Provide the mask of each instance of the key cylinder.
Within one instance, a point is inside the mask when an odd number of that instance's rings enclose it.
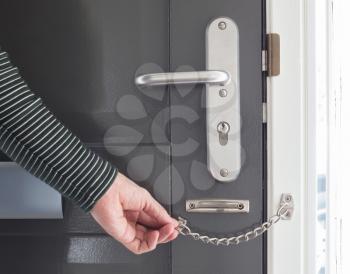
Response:
[[[230,130],[230,126],[227,122],[223,121],[217,125],[217,129],[219,136],[219,141],[222,146],[226,145],[228,141],[228,134]]]

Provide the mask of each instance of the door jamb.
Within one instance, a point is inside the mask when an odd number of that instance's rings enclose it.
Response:
[[[280,62],[281,72],[279,76],[267,78],[267,111],[268,179],[268,216],[272,215],[278,206],[281,193],[292,193],[295,203],[295,208],[292,220],[282,221],[268,234],[267,245],[267,274],[306,274],[307,252],[306,238],[307,230],[307,199],[307,179],[307,171],[306,167],[307,155],[306,151],[307,137],[306,124],[307,112],[306,108],[307,96],[307,85],[305,76],[307,71],[306,44],[306,19],[307,1],[299,0],[266,0],[266,23],[267,33],[280,33],[281,41]]]

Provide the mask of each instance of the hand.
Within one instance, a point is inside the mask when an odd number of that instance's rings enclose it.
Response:
[[[119,241],[132,252],[136,254],[140,254],[154,250],[158,244],[168,242],[175,239],[178,235],[176,228],[178,224],[178,221],[170,217],[166,211],[150,194],[147,190],[137,185],[119,172],[114,182],[103,196],[98,200],[91,213],[94,218],[102,227],[106,232]]]

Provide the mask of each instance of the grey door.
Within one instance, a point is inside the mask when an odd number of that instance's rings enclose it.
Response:
[[[34,91],[38,93],[57,116],[91,148],[115,164],[123,172],[154,194],[174,216],[183,216],[194,229],[214,236],[238,233],[262,221],[264,214],[264,131],[262,121],[263,77],[261,70],[261,57],[263,30],[263,0],[240,1],[236,0],[134,0],[130,1],[114,0],[60,0],[0,0],[0,45],[7,50]],[[64,220],[0,220],[0,273],[102,273],[221,273],[263,273],[266,265],[263,237],[235,247],[211,246],[181,236],[173,243],[161,246],[154,252],[140,256],[133,255],[103,232],[91,218],[68,201],[64,201]],[[143,73],[191,70],[205,70],[205,30],[210,20],[222,16],[228,17],[236,22],[239,31],[241,144],[242,167],[237,179],[230,183],[221,183],[213,179],[207,169],[206,115],[204,85],[195,85],[183,87],[169,86],[141,89],[134,85],[134,77]],[[186,213],[185,200],[202,198],[244,199],[250,201],[250,212],[245,214]],[[190,147],[185,154],[174,153],[189,140]]]

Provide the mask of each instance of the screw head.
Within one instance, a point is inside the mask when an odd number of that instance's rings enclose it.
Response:
[[[224,168],[220,170],[220,175],[223,177],[227,177],[229,175],[229,171],[225,168]]]
[[[290,211],[287,211],[284,215],[285,218],[290,218],[291,216],[291,215]]]
[[[222,21],[218,23],[218,26],[220,30],[222,30],[226,29],[226,23],[223,21]]]
[[[220,89],[219,92],[220,97],[226,97],[228,92],[227,91],[226,89]]]
[[[194,209],[195,207],[194,203],[190,203],[189,206],[190,209]]]
[[[293,199],[292,198],[291,195],[287,195],[285,198],[286,201],[289,202]]]

